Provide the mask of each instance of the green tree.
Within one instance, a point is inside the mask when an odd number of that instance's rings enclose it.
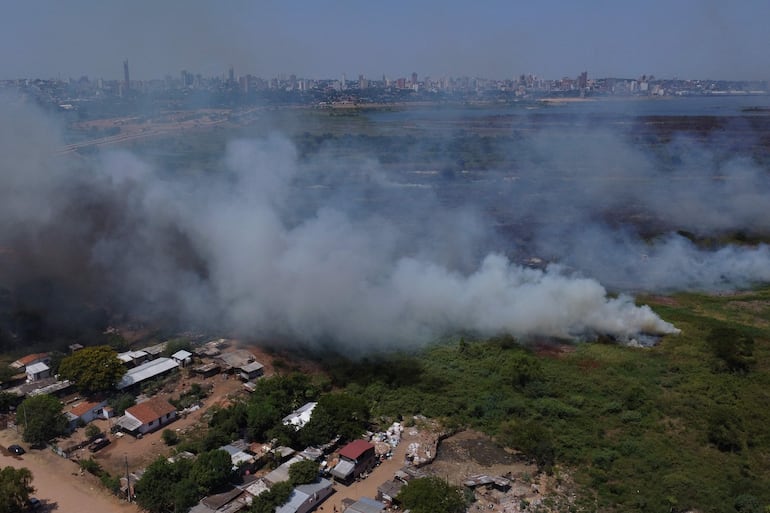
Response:
[[[289,468],[289,475],[290,481],[293,486],[304,484],[312,483],[317,480],[319,471],[319,466],[317,462],[310,460],[303,460],[292,464]]]
[[[740,452],[744,444],[744,432],[742,420],[735,409],[721,405],[717,405],[711,411],[707,420],[707,432],[709,441],[715,445],[720,451],[727,452]]]
[[[20,397],[13,393],[2,391],[0,391],[0,412],[5,412],[9,411],[10,407],[19,403]]]
[[[16,513],[24,510],[30,495],[34,490],[31,484],[32,480],[32,475],[28,468],[21,468],[17,469],[10,466],[5,466],[0,472],[0,513]]]
[[[10,380],[14,375],[19,373],[13,369],[9,366],[4,364],[0,364],[0,384]]]
[[[402,505],[404,509],[409,509],[414,513],[460,513],[464,511],[466,506],[461,490],[457,487],[449,485],[446,481],[437,477],[427,477],[413,480],[409,482],[401,490],[397,498]]]
[[[33,445],[43,445],[49,440],[66,432],[67,422],[62,410],[62,406],[59,400],[52,396],[45,394],[29,397],[22,402],[17,411],[17,422],[24,426],[23,439]]]
[[[197,486],[201,494],[207,494],[228,483],[232,474],[232,461],[230,456],[225,450],[217,449],[199,455],[193,464],[191,469],[190,476]]]
[[[151,513],[170,513],[178,511],[185,511],[196,502],[199,497],[197,486],[190,478],[191,463],[183,459],[172,464],[164,457],[160,456],[149,465],[142,477],[135,485],[136,501],[144,509]]]
[[[521,353],[516,353],[512,359],[503,366],[503,373],[509,383],[515,387],[522,388],[531,382],[542,379],[542,367],[539,361],[532,355]]]
[[[305,445],[314,445],[326,442],[338,435],[347,440],[353,440],[362,434],[366,429],[370,413],[366,401],[360,397],[345,393],[334,393],[321,396],[310,420],[299,432],[301,441]]]
[[[718,358],[720,363],[727,371],[743,373],[748,372],[754,365],[756,361],[753,355],[754,343],[754,339],[748,335],[733,328],[720,327],[712,330],[708,336],[707,341],[714,355]]]
[[[293,486],[290,482],[286,481],[275,484],[267,491],[261,494],[255,498],[249,510],[250,513],[274,513],[276,509],[287,502],[293,490]]]
[[[192,345],[190,340],[184,337],[180,337],[167,341],[166,346],[163,352],[163,356],[169,357],[175,353],[181,350],[185,350],[191,353]]]
[[[135,397],[131,394],[125,393],[114,397],[109,400],[108,403],[113,409],[116,415],[123,415],[126,409],[136,404]]]
[[[165,429],[162,433],[162,438],[165,444],[169,446],[176,445],[179,441],[179,437],[175,431],[170,429]]]
[[[93,424],[89,424],[85,429],[85,434],[88,439],[94,439],[101,435],[101,431],[97,425]]]
[[[59,367],[59,373],[62,377],[74,381],[79,389],[85,393],[95,393],[113,390],[125,373],[126,369],[118,358],[115,350],[108,346],[95,346],[82,349],[63,359]]]

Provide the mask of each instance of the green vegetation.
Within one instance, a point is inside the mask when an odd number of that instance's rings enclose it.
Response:
[[[171,463],[164,457],[159,457],[147,467],[146,472],[136,484],[135,490],[137,503],[150,513],[162,513],[180,511],[186,511],[196,503],[201,497],[216,492],[229,481],[232,473],[230,455],[221,449],[200,454],[194,462],[184,459]]]
[[[293,373],[285,376],[276,376],[259,380],[256,384],[256,390],[245,400],[229,408],[217,410],[212,414],[207,435],[196,443],[197,447],[185,446],[189,450],[209,450],[239,438],[261,441],[277,439],[281,445],[305,446],[325,443],[338,435],[344,440],[354,439],[366,430],[370,414],[367,402],[363,399],[347,393],[335,393],[321,394],[325,384],[320,380],[315,381],[305,374]],[[299,431],[281,424],[282,418],[309,401],[319,401],[310,422]]]
[[[90,440],[92,440],[102,435],[100,428],[99,430],[99,427],[94,424],[89,424],[85,429],[85,433],[86,437]]]
[[[203,386],[197,383],[193,383],[190,387],[190,389],[180,394],[179,399],[171,399],[170,402],[179,410],[183,410],[199,402],[210,394],[212,386],[209,384]]]
[[[97,461],[92,458],[79,460],[78,464],[80,468],[99,478],[104,487],[117,495],[120,491],[120,478],[116,476],[112,476],[110,473],[103,469],[101,465]]]
[[[64,434],[67,427],[67,422],[62,412],[62,406],[59,400],[50,395],[43,394],[26,398],[20,405],[17,414],[17,422],[23,426],[23,440],[35,446],[41,446],[50,440]]]
[[[416,513],[460,513],[466,510],[466,504],[461,490],[457,487],[450,485],[439,477],[428,477],[410,481],[402,489],[397,497],[404,509],[408,509]]]
[[[17,469],[10,466],[5,466],[0,472],[0,513],[17,513],[24,510],[30,495],[34,490],[31,484],[32,480],[32,475],[28,468],[21,468]]]
[[[275,484],[268,491],[263,493],[256,497],[248,511],[250,513],[274,513],[276,509],[287,502],[293,489],[293,485],[288,481]]]
[[[443,420],[448,427],[474,427],[493,435],[499,443],[522,451],[547,472],[560,465],[570,469],[582,491],[577,509],[624,512],[700,510],[721,513],[735,513],[738,504],[770,505],[770,465],[764,456],[770,448],[770,410],[766,407],[770,378],[770,289],[727,296],[679,295],[659,301],[645,298],[662,316],[683,330],[682,335],[666,337],[655,347],[645,349],[600,342],[560,345],[518,343],[509,337],[441,343],[416,354],[377,358],[359,362],[335,361],[327,363],[333,383],[353,396],[367,399],[373,418],[395,418],[417,413]]]
[[[136,404],[136,399],[132,394],[124,393],[113,397],[108,401],[109,406],[113,409],[115,414],[119,416],[124,414],[125,410]]]
[[[178,434],[174,431],[170,429],[164,429],[162,433],[162,440],[167,446],[171,446],[175,445],[179,442],[179,438]]]
[[[318,479],[319,473],[319,465],[317,462],[310,460],[303,460],[292,464],[289,468],[289,475],[291,484],[295,486],[312,483]]]
[[[21,401],[21,397],[13,393],[4,391],[0,391],[0,413],[7,413],[13,407],[17,406]]]
[[[69,356],[63,358],[59,367],[59,374],[64,378],[74,381],[79,390],[87,394],[112,391],[125,373],[126,369],[118,358],[116,351],[109,346],[95,346],[82,349]]]

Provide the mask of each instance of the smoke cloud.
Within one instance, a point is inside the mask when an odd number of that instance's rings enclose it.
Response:
[[[406,347],[457,332],[574,338],[600,333],[628,339],[640,334],[670,334],[679,331],[646,306],[639,306],[622,291],[735,288],[770,279],[770,249],[763,245],[705,250],[675,232],[682,229],[701,234],[748,227],[761,231],[769,229],[764,202],[770,189],[767,172],[751,160],[727,158],[686,140],[676,140],[654,153],[632,146],[613,134],[597,130],[578,135],[553,130],[533,133],[505,150],[515,157],[516,171],[492,171],[480,181],[467,184],[471,199],[462,208],[445,205],[435,183],[419,188],[395,179],[376,162],[365,158],[335,160],[322,155],[306,163],[289,140],[279,135],[260,139],[231,141],[216,170],[196,173],[169,172],[127,151],[104,151],[95,163],[54,155],[63,144],[49,120],[31,110],[5,106],[0,120],[0,247],[4,248],[1,282],[11,287],[41,277],[63,284],[76,295],[146,319],[171,319],[178,323],[256,337],[280,337],[307,343],[332,342],[349,349],[364,347]],[[521,231],[516,243],[498,236],[485,212],[489,200],[501,217]],[[535,255],[555,264],[538,269],[516,264]],[[645,237],[638,227],[644,223],[664,228],[656,237]],[[682,157],[669,166],[668,152]]]

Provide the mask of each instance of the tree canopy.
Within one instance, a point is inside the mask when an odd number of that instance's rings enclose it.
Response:
[[[230,455],[224,450],[218,449],[200,454],[193,464],[190,474],[190,478],[195,482],[202,495],[217,489],[228,483],[232,473],[232,461]]]
[[[397,498],[402,505],[404,509],[408,509],[415,513],[460,513],[465,511],[466,505],[459,487],[452,486],[442,479],[437,477],[428,477],[413,480],[401,489]]]
[[[319,465],[317,462],[310,460],[303,460],[292,464],[289,468],[289,476],[291,484],[294,486],[315,482],[318,478],[319,469]]]
[[[707,341],[711,348],[714,355],[718,358],[720,366],[730,372],[744,373],[749,371],[755,364],[756,360],[753,355],[755,342],[752,337],[734,328],[728,327],[718,327],[713,329],[707,337]]]
[[[249,513],[271,513],[275,512],[277,508],[286,503],[291,495],[294,486],[290,482],[286,481],[277,483],[267,491],[257,496],[249,509]]]
[[[370,413],[367,403],[364,399],[347,393],[333,393],[321,396],[310,420],[299,432],[300,439],[304,445],[315,445],[325,443],[337,435],[341,436],[345,440],[353,440],[362,434],[366,429]]]
[[[66,419],[62,411],[62,406],[59,400],[52,396],[45,394],[34,396],[26,398],[20,405],[17,411],[17,422],[24,426],[23,439],[34,445],[43,445],[49,440],[62,434],[66,431],[67,425]]]
[[[31,493],[33,493],[34,489],[31,484],[32,480],[32,475],[29,469],[25,468],[21,468],[17,469],[10,466],[5,466],[0,472],[0,513],[15,513],[23,511]]]
[[[82,349],[63,359],[59,367],[59,373],[62,377],[74,381],[79,389],[86,393],[104,392],[113,390],[125,373],[126,369],[118,358],[115,350],[108,346],[95,346]]]
[[[169,513],[179,511],[186,511],[202,497],[214,492],[228,482],[232,473],[232,464],[229,454],[222,449],[201,453],[194,462],[183,459],[170,463],[165,457],[160,457],[150,464],[142,477],[136,484],[136,498],[139,505],[150,513]]]

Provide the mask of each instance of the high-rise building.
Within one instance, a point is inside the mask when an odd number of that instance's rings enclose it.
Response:
[[[587,76],[587,72],[585,71],[579,75],[578,80],[578,86],[580,90],[587,88],[588,83]]]
[[[130,83],[129,70],[128,60],[127,59],[123,61],[124,79],[124,91],[128,91],[130,87]]]
[[[235,83],[234,68],[232,65],[229,68],[229,73],[228,77],[229,79],[229,83],[231,84]]]

